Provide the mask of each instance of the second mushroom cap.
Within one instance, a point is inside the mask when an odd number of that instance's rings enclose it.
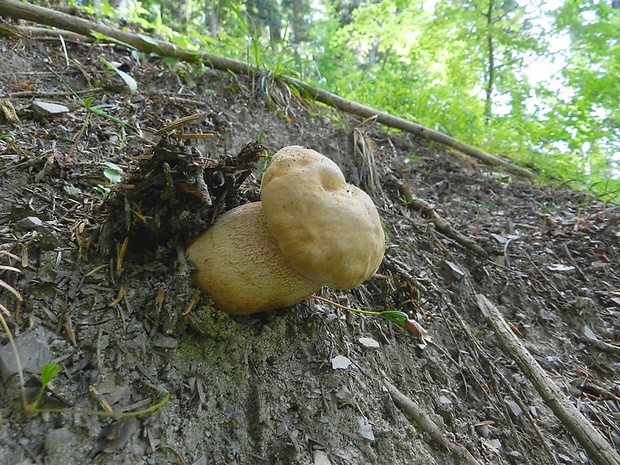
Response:
[[[333,161],[313,150],[298,146],[290,146],[282,149],[274,155],[263,179],[261,190],[261,199],[268,227],[283,253],[299,273],[310,279],[338,289],[349,289],[355,287],[375,273],[382,261],[385,249],[385,240],[380,218],[375,206],[370,197],[360,189],[346,182],[340,169]]]

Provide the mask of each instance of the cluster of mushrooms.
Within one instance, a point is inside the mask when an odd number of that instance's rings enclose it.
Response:
[[[193,278],[196,284],[211,297],[217,307],[231,314],[249,314],[294,305],[316,292],[324,285],[343,290],[352,289],[375,274],[384,256],[385,240],[380,218],[374,203],[366,193],[345,181],[343,173],[333,161],[313,150],[298,146],[290,146],[280,150],[272,158],[261,185],[261,201],[243,205],[227,212],[218,218],[214,225],[192,242],[187,251],[188,257],[195,267]]]

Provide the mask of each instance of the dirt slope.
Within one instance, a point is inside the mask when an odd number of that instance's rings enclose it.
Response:
[[[7,319],[19,342],[26,376],[55,359],[62,369],[51,383],[48,404],[99,411],[103,399],[117,412],[148,408],[169,392],[171,400],[158,411],[119,423],[92,415],[65,413],[25,414],[21,409],[17,378],[10,367],[13,354],[5,347],[0,352],[0,366],[5,388],[0,391],[0,464],[129,464],[441,464],[462,463],[397,408],[385,388],[389,382],[418,405],[419,413],[438,425],[447,439],[463,446],[481,463],[588,463],[587,455],[556,418],[518,367],[503,353],[477,307],[473,296],[479,292],[498,305],[522,342],[565,393],[616,448],[620,448],[618,425],[620,387],[619,336],[620,323],[619,228],[620,208],[556,187],[540,187],[494,172],[441,148],[367,124],[354,131],[358,122],[302,100],[276,86],[267,105],[262,80],[164,63],[155,57],[133,56],[121,47],[66,42],[66,57],[59,39],[0,39],[0,94],[18,111],[21,127],[0,118],[0,262],[21,269],[21,273],[0,270],[0,277],[25,297],[20,307],[7,290],[0,290],[0,302],[13,313]],[[204,295],[188,315],[183,315],[195,294],[182,255],[186,243],[221,211],[258,198],[262,160],[235,192],[225,199],[222,180],[243,176],[243,170],[204,173],[210,190],[222,202],[209,210],[176,182],[190,171],[191,162],[209,157],[214,166],[231,160],[259,137],[271,154],[286,145],[306,145],[328,156],[341,166],[348,180],[371,192],[384,221],[389,249],[377,276],[350,293],[323,289],[322,296],[356,308],[376,311],[394,309],[406,312],[429,332],[428,343],[383,319],[350,314],[313,299],[292,308],[249,317],[230,317],[213,308]],[[136,128],[156,130],[177,119],[201,112],[202,117],[184,127],[185,132],[215,134],[207,140],[160,138],[143,130],[140,135],[105,117],[87,113],[58,77],[83,98],[94,96],[93,105]],[[487,258],[437,231],[426,210],[413,207],[415,198],[429,203],[461,236],[473,240],[489,254]],[[121,80],[100,61],[99,56],[122,63],[138,84],[138,92],[130,96]],[[94,187],[105,184],[106,161],[120,166],[126,174],[106,199]],[[50,116],[33,111],[33,100],[66,105],[69,111]],[[378,182],[373,186],[356,145],[372,150]],[[348,368],[335,368],[331,360],[340,355],[352,362]],[[379,348],[368,347],[364,338],[374,339]],[[127,252],[118,252],[127,237]],[[173,182],[164,181],[169,167]],[[2,347],[9,341],[0,333]]]

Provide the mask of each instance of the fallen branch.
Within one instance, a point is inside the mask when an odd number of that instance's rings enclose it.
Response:
[[[481,465],[479,461],[463,446],[457,443],[451,441],[444,435],[440,429],[428,416],[423,413],[421,408],[412,400],[399,391],[396,387],[384,380],[383,383],[396,405],[402,410],[406,417],[416,424],[420,429],[430,436],[433,441],[443,447],[458,459],[458,463],[465,463],[469,465]]]
[[[552,410],[566,428],[586,451],[591,460],[598,465],[620,465],[620,457],[611,445],[578,410],[540,366],[529,352],[521,343],[510,329],[496,306],[483,295],[479,294],[476,297],[479,308],[495,332],[496,336],[507,353],[518,365],[535,387],[545,402]]]
[[[453,227],[429,205],[422,200],[413,196],[410,189],[409,185],[396,179],[395,181],[407,204],[420,211],[433,222],[438,231],[448,238],[452,239],[464,247],[484,258],[488,258],[488,252],[479,245],[472,239],[465,236],[452,228]]]
[[[39,23],[74,32],[90,38],[93,31],[131,46],[143,53],[152,53],[189,62],[200,62],[215,69],[234,72],[238,74],[258,74],[261,70],[244,62],[223,57],[206,52],[184,50],[171,43],[145,36],[124,31],[82,18],[15,0],[0,0],[0,15]],[[476,158],[490,165],[503,167],[508,172],[530,179],[534,177],[533,173],[512,163],[502,160],[444,134],[426,127],[346,99],[324,90],[316,88],[297,79],[287,76],[280,76],[281,79],[317,101],[328,105],[345,112],[366,118],[373,117],[381,124],[407,132],[426,139],[432,140]]]

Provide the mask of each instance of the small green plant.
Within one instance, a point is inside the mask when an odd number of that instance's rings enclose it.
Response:
[[[78,95],[60,75],[53,70],[51,70],[65,87],[71,92],[81,106],[83,106],[87,111],[87,119],[93,114],[103,117],[121,126],[132,130],[138,132],[136,128],[128,124],[104,111],[104,108],[112,107],[114,105],[92,105],[96,97],[87,97],[84,99]]]
[[[124,170],[116,164],[109,162],[104,163],[107,167],[103,172],[104,177],[107,179],[107,182],[103,184],[99,184],[93,188],[97,192],[104,198],[108,196],[112,187],[120,183],[121,179],[124,174]]]
[[[378,312],[356,309],[339,304],[319,296],[312,295],[311,298],[327,303],[343,310],[364,315],[384,318],[401,327],[405,327],[409,318],[407,314],[400,311],[390,310]]]
[[[47,386],[60,371],[60,367],[54,362],[52,362],[42,367],[40,376],[41,386],[38,394],[34,401],[30,404],[26,406],[26,411],[29,413],[36,413],[40,405],[46,390]]]
[[[118,68],[104,58],[105,57],[99,56],[100,60],[111,70],[118,74],[118,75],[126,84],[130,94],[136,94],[138,85],[134,78],[130,75],[122,70]]]

